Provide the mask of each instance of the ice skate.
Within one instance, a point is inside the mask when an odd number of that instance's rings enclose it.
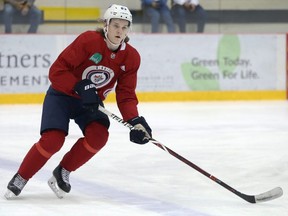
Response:
[[[65,195],[65,194],[70,192],[71,188],[71,186],[69,182],[69,178],[70,172],[65,169],[59,165],[59,166],[56,167],[53,172],[53,176],[48,180],[48,184],[49,186],[58,198],[62,199]]]
[[[25,185],[26,185],[27,181],[17,173],[16,173],[10,181],[7,186],[7,191],[4,195],[5,198],[8,199],[12,199],[20,194]]]

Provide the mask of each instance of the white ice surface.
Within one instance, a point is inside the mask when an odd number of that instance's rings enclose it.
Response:
[[[152,144],[142,146],[129,142],[128,135],[128,129],[111,119],[110,138],[107,144],[98,154],[82,167],[71,175],[72,190],[64,199],[60,200],[50,191],[47,181],[52,171],[65,153],[78,138],[81,134],[73,120],[70,124],[70,132],[62,149],[50,159],[47,163],[28,183],[17,199],[8,201],[3,197],[7,184],[18,168],[23,158],[32,145],[39,140],[39,127],[41,119],[41,105],[0,105],[0,190],[2,194],[0,198],[0,216],[54,216],[58,215],[81,216],[91,215],[102,216],[205,216],[284,216],[288,215],[288,103],[284,101],[258,101],[254,102],[200,102],[166,103],[140,103],[139,108],[140,114],[144,116],[152,128],[154,138],[229,185],[243,193],[253,195],[261,193],[278,186],[283,187],[284,195],[276,200],[257,204],[251,204],[245,201],[171,155]],[[107,109],[120,116],[115,104],[106,104]]]

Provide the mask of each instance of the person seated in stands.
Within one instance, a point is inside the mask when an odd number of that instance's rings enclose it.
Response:
[[[2,11],[4,7],[4,0],[0,0],[0,11]]]
[[[185,33],[186,31],[186,27],[187,17],[191,15],[193,20],[194,18],[197,24],[197,33],[202,33],[204,32],[204,28],[206,21],[207,17],[206,12],[203,8],[199,3],[199,0],[172,0],[172,14],[175,15],[179,28],[180,33]]]
[[[151,23],[151,28],[152,26],[151,32],[153,33],[157,33],[159,32],[159,28],[160,18],[162,18],[165,23],[166,23],[168,32],[171,33],[175,32],[175,28],[173,20],[171,14],[170,9],[167,4],[167,0],[141,0],[142,2],[142,7],[144,14],[144,16],[148,17]]]
[[[35,0],[4,0],[3,17],[3,19],[5,27],[5,33],[12,33],[12,28],[13,18],[16,13],[18,13],[22,15],[23,16],[29,16],[30,24],[30,26],[28,30],[28,33],[36,33],[39,25],[41,21],[42,14],[40,10],[34,5]]]

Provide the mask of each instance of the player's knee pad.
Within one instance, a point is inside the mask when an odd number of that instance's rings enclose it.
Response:
[[[107,142],[109,135],[108,129],[104,126],[103,125],[96,122],[92,122],[86,127],[85,132],[85,139],[84,143],[86,143],[86,148],[89,147],[94,150],[95,153],[105,146],[105,145]]]
[[[58,130],[49,130],[42,133],[40,140],[36,144],[37,150],[44,156],[48,158],[49,158],[54,154],[60,150],[64,143],[66,134],[64,131]]]

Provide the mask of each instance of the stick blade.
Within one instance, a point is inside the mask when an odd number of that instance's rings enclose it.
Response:
[[[264,202],[268,201],[273,200],[282,196],[283,195],[283,191],[281,187],[277,187],[273,189],[255,196],[255,202],[257,203]]]

